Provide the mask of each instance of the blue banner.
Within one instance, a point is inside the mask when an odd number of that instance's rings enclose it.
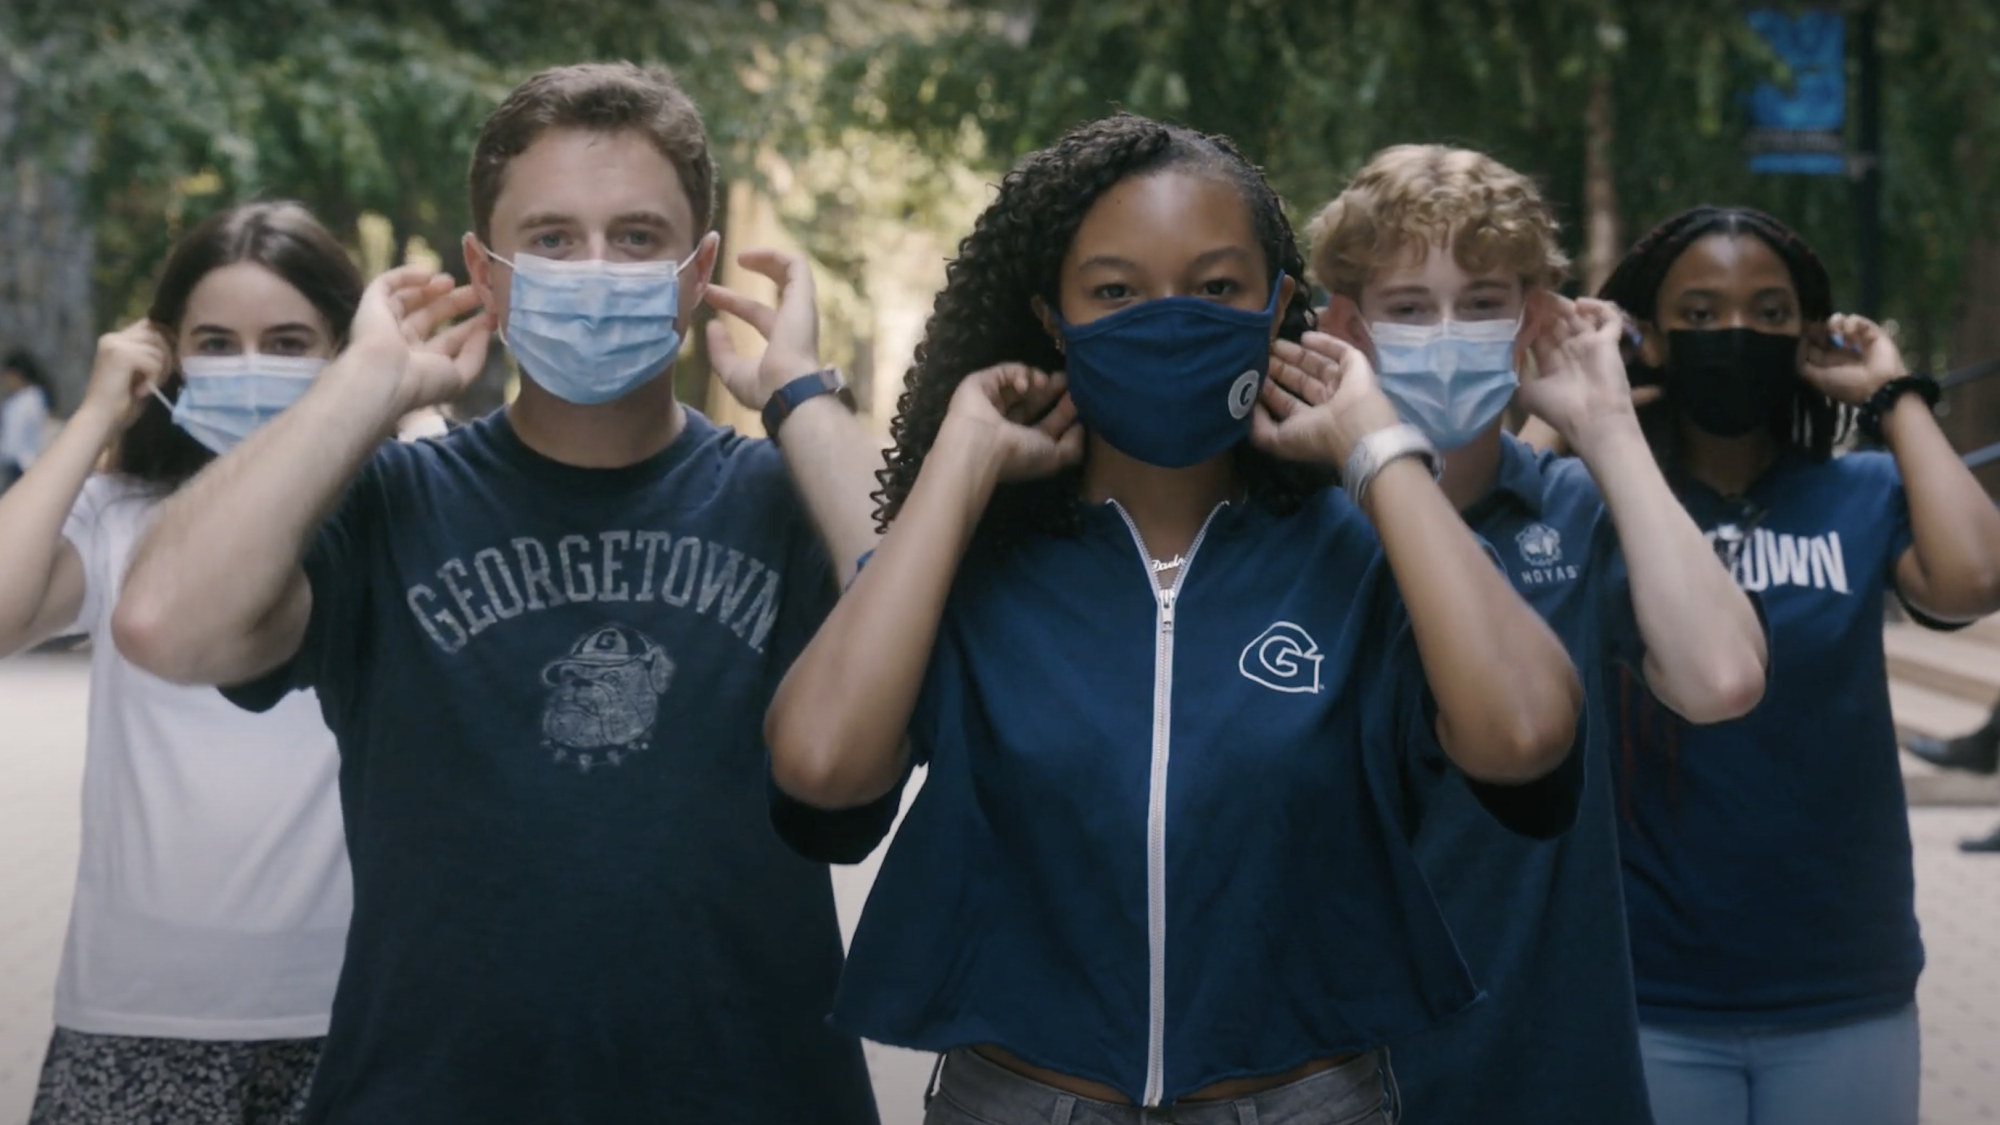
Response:
[[[1791,69],[1789,86],[1766,80],[1757,84],[1748,101],[1752,129],[1747,141],[1752,171],[1772,173],[1842,175],[1848,170],[1843,132],[1846,109],[1844,19],[1837,11],[1813,9],[1796,12],[1762,9],[1746,13],[1747,23]]]

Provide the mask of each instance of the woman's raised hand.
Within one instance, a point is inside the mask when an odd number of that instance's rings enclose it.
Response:
[[[957,430],[950,440],[985,442],[999,482],[1016,482],[1043,478],[1080,463],[1084,452],[1084,432],[1067,391],[1065,375],[1047,373],[1015,362],[989,367],[966,377],[953,395],[946,419],[947,430]]]

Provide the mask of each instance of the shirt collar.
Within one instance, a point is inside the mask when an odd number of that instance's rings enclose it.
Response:
[[[1535,519],[1542,515],[1544,457],[1512,435],[1502,431],[1500,457],[1495,481],[1489,492],[1466,510],[1467,523],[1476,523],[1501,504],[1513,504]]]
[[[1737,496],[1724,496],[1699,480],[1683,468],[1676,468],[1669,476],[1669,484],[1685,504],[1700,504],[1716,507],[1727,507],[1756,501],[1777,486],[1796,469],[1812,464],[1812,459],[1790,444],[1780,450],[1776,459]]]

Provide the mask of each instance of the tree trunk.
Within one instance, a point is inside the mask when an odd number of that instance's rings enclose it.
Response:
[[[80,133],[45,153],[14,144],[14,132],[21,113],[19,81],[0,52],[0,150],[12,158],[0,166],[0,351],[24,347],[42,363],[54,385],[55,410],[66,413],[79,401],[90,370],[96,333],[92,278],[95,239],[86,215],[84,192],[91,152],[90,136]]]
[[[713,369],[707,341],[707,325],[717,317],[711,306],[704,302],[699,305],[685,330],[685,341],[673,374],[676,399],[706,412],[710,409],[710,388],[720,385],[713,377]],[[734,184],[724,180],[716,184],[716,202],[711,229],[720,232],[721,242],[715,273],[720,276],[723,266],[738,250],[731,224],[731,201],[735,194]]]
[[[2000,319],[1993,311],[2000,308],[2000,236],[1989,234],[1976,240],[1968,254],[1965,276],[1959,293],[1958,320],[1951,339],[1950,366],[1955,369],[2000,356]],[[1962,454],[2000,441],[2000,376],[1992,376],[1949,391],[1951,410],[1942,420],[1946,433]],[[1989,493],[2000,497],[2000,463],[1992,463],[1977,472]]]
[[[1994,314],[2000,307],[2000,204],[1987,202],[1966,257],[1963,278],[1956,295],[1956,322],[1951,332],[1948,371],[2000,357],[2000,318]],[[1951,409],[1941,422],[1954,447],[1965,454],[2000,441],[2000,376],[1991,376],[1947,392]],[[1977,173],[1987,155],[1977,149],[1970,135],[1959,137],[1956,155],[1966,184],[1980,183]],[[1994,85],[1990,78],[1982,78],[1969,90],[1968,105],[1975,114],[1990,104]],[[1989,494],[2000,498],[2000,463],[1991,463],[1975,473]]]
[[[785,247],[789,243],[770,199],[758,191],[752,181],[743,178],[726,186],[717,217],[723,233],[723,253],[715,272],[718,281],[754,298],[776,304],[776,288],[765,278],[736,264],[733,257],[741,250],[761,246]],[[683,400],[697,405],[713,420],[751,435],[763,435],[760,414],[739,404],[713,372],[704,347],[702,351],[702,398],[691,395]],[[766,344],[754,330],[731,317],[720,318],[740,354],[759,355]],[[689,331],[705,331],[705,322],[697,322]]]
[[[1584,179],[1585,239],[1581,281],[1584,293],[1595,295],[1618,264],[1623,249],[1613,162],[1614,127],[1615,119],[1612,81],[1608,65],[1599,64],[1592,76],[1585,116],[1586,134]]]

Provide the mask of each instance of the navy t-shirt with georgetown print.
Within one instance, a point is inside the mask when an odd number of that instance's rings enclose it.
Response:
[[[1690,479],[1676,486],[1695,522],[1733,558],[1737,583],[1761,599],[1771,633],[1769,681],[1762,703],[1743,719],[1702,728],[1679,723],[1639,687],[1622,717],[1618,774],[1625,878],[1639,1010],[1647,1024],[1796,1025],[1880,1016],[1912,1003],[1924,956],[1915,910],[1911,838],[1888,688],[1882,622],[1884,593],[1894,588],[1896,564],[1913,539],[1897,463],[1885,452],[1861,452],[1820,462],[1788,450],[1739,497],[1726,498]]]
[[[585,470],[544,459],[521,443],[502,412],[440,438],[381,448],[318,535],[305,562],[314,604],[302,649],[289,665],[229,695],[258,709],[294,688],[314,687],[342,752],[340,787],[356,888],[352,931],[307,1119],[317,1125],[704,1120],[865,1125],[877,1119],[859,1042],[826,1026],[843,959],[828,870],[782,845],[767,819],[762,718],[779,678],[830,608],[833,575],[774,447],[719,428],[689,409],[685,431],[661,454],[625,469]]]
[[[1562,640],[1579,668],[1586,690],[1586,741],[1574,752],[1582,766],[1581,798],[1573,828],[1560,838],[1540,842],[1503,831],[1481,808],[1461,776],[1435,760],[1427,773],[1429,810],[1413,842],[1418,860],[1476,980],[1488,991],[1488,1000],[1393,1048],[1407,1120],[1507,1125],[1565,1121],[1646,1125],[1651,1119],[1640,1051],[1621,880],[1611,767],[1618,660],[1635,666],[1643,658],[1622,553],[1602,496],[1581,461],[1537,453],[1505,434],[1498,475],[1490,494],[1463,513],[1513,584]]]

